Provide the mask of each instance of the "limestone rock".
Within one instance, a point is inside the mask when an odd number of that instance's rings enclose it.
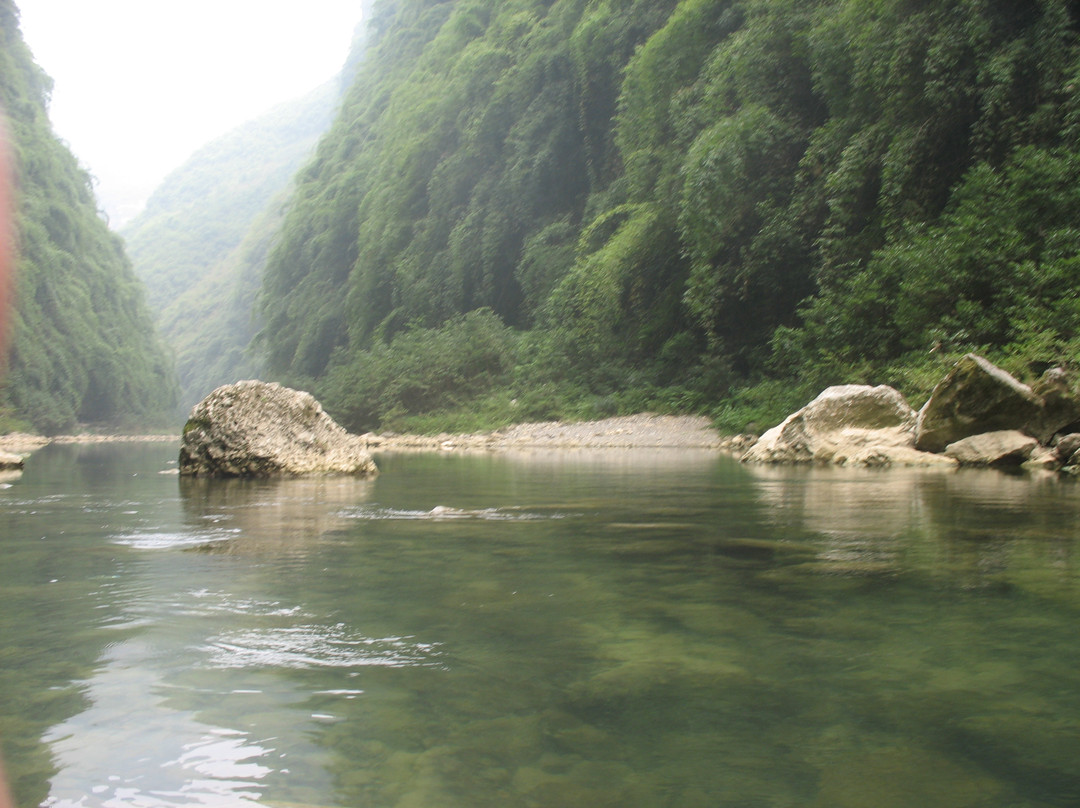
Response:
[[[23,458],[19,455],[6,452],[0,451],[0,470],[10,470],[23,468],[24,463]]]
[[[347,432],[329,416],[309,393],[293,390],[274,383],[249,380],[218,388],[194,407],[184,428],[179,458],[180,473],[185,475],[231,477],[246,476],[257,477],[338,474],[374,475],[378,472],[362,438]]]
[[[950,444],[972,435],[1003,430],[1027,430],[1038,421],[1043,412],[1044,402],[1026,385],[980,356],[968,354],[961,358],[948,374],[937,386],[919,413],[915,447],[922,451],[941,452]]]
[[[844,385],[828,388],[809,404],[766,432],[742,458],[748,462],[781,463],[822,462],[850,465],[882,466],[894,463],[908,465],[942,461],[914,450],[914,432],[917,416],[898,391],[888,386]]]
[[[1018,465],[1027,461],[1039,444],[1037,440],[1017,430],[1001,430],[966,437],[949,445],[945,450],[945,455],[956,460],[962,465],[987,466]]]
[[[1028,459],[1022,463],[1023,468],[1030,470],[1058,471],[1062,467],[1063,463],[1054,449],[1040,445],[1035,447]]]
[[[1080,433],[1070,433],[1058,437],[1054,444],[1054,450],[1058,458],[1063,462],[1067,462],[1074,458],[1078,450],[1080,450]]]
[[[1080,398],[1073,394],[1068,375],[1063,368],[1056,367],[1048,370],[1032,385],[1032,392],[1042,400],[1042,406],[1035,420],[1027,431],[1044,444],[1049,444],[1055,434],[1080,420]]]

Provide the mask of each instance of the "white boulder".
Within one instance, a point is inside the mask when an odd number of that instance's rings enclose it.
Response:
[[[742,458],[746,462],[787,463],[812,462],[867,466],[949,464],[953,461],[918,451],[914,448],[917,414],[898,391],[888,386],[843,385],[828,388],[810,403],[768,431]]]
[[[217,477],[261,477],[324,474],[374,475],[378,472],[363,438],[349,433],[332,419],[309,393],[290,389],[275,383],[248,380],[218,388],[194,407],[184,428],[179,458],[179,470],[182,475]]]

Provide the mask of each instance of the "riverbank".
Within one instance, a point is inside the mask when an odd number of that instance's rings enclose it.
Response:
[[[85,434],[53,436],[49,437],[24,433],[9,433],[0,436],[0,452],[21,455],[27,455],[45,446],[52,444],[99,443],[112,442],[179,442],[179,436],[166,434],[142,435],[123,435]]]
[[[441,434],[432,436],[367,433],[364,437],[371,451],[453,451],[480,450],[495,451],[514,448],[613,448],[732,449],[734,439],[721,437],[707,417],[658,415],[644,413],[585,422],[541,422],[520,424],[481,434]],[[179,441],[179,435],[112,435],[88,434],[48,437],[14,433],[0,436],[0,451],[25,455],[51,443],[88,443],[138,441]]]
[[[386,451],[405,450],[485,450],[492,451],[527,448],[654,448],[723,449],[725,441],[715,429],[709,419],[701,416],[669,416],[644,413],[585,422],[541,422],[520,424],[480,434],[444,434],[428,436],[387,434],[383,435],[369,434],[364,436],[372,450]]]

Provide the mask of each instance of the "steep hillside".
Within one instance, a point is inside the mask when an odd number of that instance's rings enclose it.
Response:
[[[1076,3],[1053,0],[1037,3],[822,0],[380,0],[374,13],[375,42],[316,158],[300,175],[281,241],[271,254],[260,304],[266,324],[260,338],[272,374],[317,388],[329,407],[353,427],[369,427],[414,412],[494,405],[495,391],[508,391],[500,418],[639,408],[712,409],[729,421],[781,411],[812,387],[841,379],[887,381],[919,393],[930,363],[976,346],[1015,368],[1029,361],[1075,361],[1080,346],[1076,267],[1080,258],[1080,93]],[[433,367],[422,354],[459,331],[462,315],[482,310],[480,366]]]
[[[176,386],[171,363],[156,337],[142,287],[132,271],[119,238],[110,233],[96,206],[89,177],[52,131],[46,111],[51,82],[34,63],[18,28],[18,10],[10,0],[0,0],[0,102],[6,111],[15,160],[18,250],[13,331],[6,373],[0,384],[0,406],[5,417],[22,420],[45,432],[65,431],[80,421],[131,426],[162,419],[175,405]]]
[[[157,323],[160,331],[174,352],[181,388],[180,405],[185,412],[218,386],[242,379],[260,377],[262,370],[261,365],[248,349],[256,330],[253,312],[269,247],[280,225],[288,190],[282,189],[249,225],[241,243],[216,259],[202,279],[173,299],[158,316]]]
[[[300,99],[282,105],[202,147],[183,165],[174,170],[153,193],[144,211],[120,231],[137,272],[147,285],[149,302],[156,315],[165,310],[178,295],[199,284],[214,271],[215,264],[238,247],[252,222],[265,210],[270,200],[282,191],[329,125],[341,92],[339,83],[332,80]]]

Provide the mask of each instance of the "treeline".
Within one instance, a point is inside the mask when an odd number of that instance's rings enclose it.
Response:
[[[1080,347],[1080,53],[1076,41],[1080,4],[1061,0],[878,0],[381,0],[374,10],[370,51],[313,161],[302,172],[263,283],[259,342],[273,376],[313,389],[331,411],[354,429],[417,424],[422,412],[492,421],[610,413],[641,408],[710,411],[732,430],[777,418],[829,382],[888,382],[915,396],[940,375],[935,363],[974,348],[1022,374],[1051,362],[1075,363]]]
[[[19,30],[17,9],[11,0],[0,0],[0,104],[6,112],[7,130],[14,159],[17,245],[15,300],[10,349],[0,382],[0,430],[31,427],[49,434],[71,429],[78,423],[143,427],[159,422],[174,405],[176,389],[171,361],[155,336],[142,287],[134,275],[119,238],[110,233],[93,196],[90,177],[52,131],[46,111],[52,82],[34,63]]]

